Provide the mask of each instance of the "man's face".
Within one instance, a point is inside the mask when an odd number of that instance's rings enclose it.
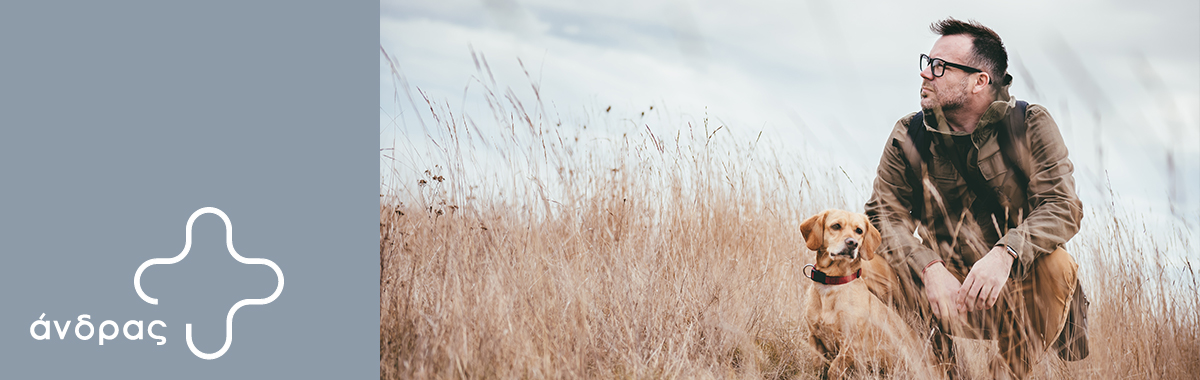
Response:
[[[931,67],[924,70],[919,74],[923,79],[920,93],[921,97],[920,104],[923,109],[929,110],[939,107],[944,111],[951,111],[965,106],[968,99],[970,74],[954,67],[946,67],[943,76],[934,78]],[[963,35],[942,36],[936,41],[929,53],[930,58],[938,58],[952,63],[965,64],[972,48],[971,36]]]

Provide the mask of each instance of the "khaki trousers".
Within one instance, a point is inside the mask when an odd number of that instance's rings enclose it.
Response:
[[[1064,249],[1058,248],[1050,254],[1036,259],[1027,278],[1022,281],[1010,279],[993,307],[986,310],[970,312],[957,318],[934,318],[920,276],[906,267],[901,271],[893,271],[884,260],[870,260],[864,267],[864,277],[870,289],[886,303],[892,303],[904,316],[917,315],[921,320],[916,322],[921,336],[929,337],[931,329],[935,353],[944,364],[952,364],[954,360],[952,342],[946,334],[973,339],[997,339],[1001,355],[1012,374],[1019,378],[1025,378],[1033,366],[1031,360],[1048,348],[1062,331],[1077,283],[1078,265]],[[961,281],[965,278],[964,268],[947,268]],[[994,377],[1003,377],[1005,372],[993,367]]]

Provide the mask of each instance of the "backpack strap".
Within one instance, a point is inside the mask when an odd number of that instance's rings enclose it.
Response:
[[[924,116],[923,111],[918,111],[912,117],[907,126],[908,143],[901,146],[909,163],[910,175],[910,186],[912,190],[910,197],[910,215],[917,220],[923,220],[925,203],[924,182],[926,163],[932,160],[932,155],[929,149],[931,141],[931,137],[924,125],[923,120]]]
[[[920,157],[923,162],[927,162],[932,159],[932,155],[928,148],[931,142],[931,136],[925,128],[923,120],[924,116],[922,111],[918,111],[911,119],[908,125],[908,129],[907,133],[914,146],[916,147]]]
[[[997,131],[997,137],[1000,149],[1006,165],[1013,171],[1017,182],[1024,189],[1028,189],[1031,156],[1028,149],[1026,115],[1028,103],[1019,99],[1016,103],[1016,112],[1009,112],[1006,118],[1007,131]]]

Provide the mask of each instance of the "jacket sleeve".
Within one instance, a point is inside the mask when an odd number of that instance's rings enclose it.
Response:
[[[1031,161],[1028,190],[1029,215],[1000,239],[996,244],[1012,247],[1018,255],[1018,263],[1011,278],[1024,279],[1034,260],[1053,251],[1065,243],[1079,231],[1082,214],[1082,204],[1075,191],[1072,162],[1068,159],[1068,151],[1056,124],[1044,107],[1037,105],[1030,105],[1027,111],[1027,139]]]
[[[912,188],[910,178],[913,174],[908,168],[909,164],[902,147],[908,140],[906,122],[912,118],[913,114],[909,115],[897,122],[884,147],[882,156],[879,163],[871,197],[865,206],[865,211],[873,225],[880,231],[882,239],[879,251],[888,253],[887,257],[892,267],[900,270],[905,264],[919,274],[930,264],[940,258],[933,250],[925,246],[913,235],[917,225],[910,213]]]

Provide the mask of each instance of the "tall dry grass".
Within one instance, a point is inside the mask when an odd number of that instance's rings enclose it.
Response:
[[[798,231],[800,220],[825,208],[861,209],[865,199],[846,199],[855,192],[840,169],[786,155],[757,139],[739,139],[708,119],[647,121],[642,116],[612,117],[611,109],[586,111],[583,120],[563,121],[548,115],[536,81],[524,101],[512,88],[500,93],[484,58],[478,55],[475,86],[504,134],[488,137],[472,118],[403,84],[396,102],[424,115],[420,122],[425,134],[380,151],[394,168],[380,191],[380,378],[819,378],[822,360],[809,348],[800,318],[807,281],[800,269],[812,259]],[[1191,250],[1187,236],[1168,241],[1147,240],[1135,217],[1117,216],[1115,207],[1091,207],[1082,232],[1069,247],[1081,264],[1084,285],[1089,292],[1091,357],[1069,364],[1047,355],[1035,369],[1034,378],[1189,378],[1200,372],[1196,274],[1189,266],[1168,276],[1170,260],[1154,254],[1171,247]],[[994,358],[994,344],[965,342],[960,357],[970,374],[986,378],[985,363]],[[404,79],[393,65],[394,79]]]

